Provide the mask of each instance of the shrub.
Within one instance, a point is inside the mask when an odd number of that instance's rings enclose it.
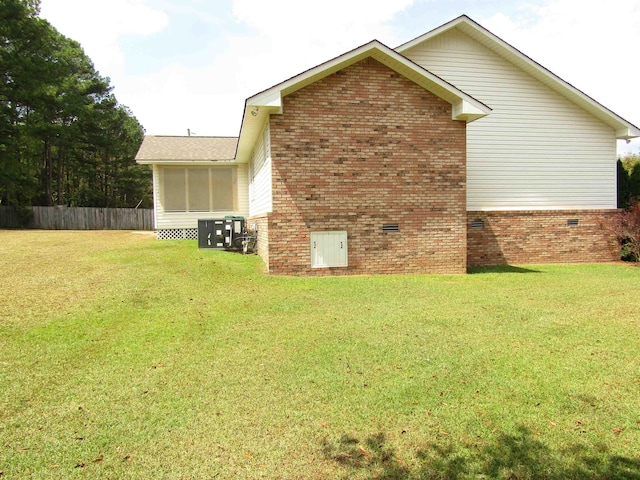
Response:
[[[618,202],[618,208],[625,208],[640,200],[640,156],[634,154],[630,154],[623,157],[619,158],[617,162],[617,180]]]
[[[629,173],[621,159],[617,159],[617,195],[618,193],[617,204],[618,208],[626,208],[629,204],[629,198],[631,194],[630,190],[629,181]]]
[[[640,161],[633,166],[630,172],[629,177],[628,183],[629,187],[629,197],[631,204],[640,202]]]
[[[621,260],[640,262],[640,201],[637,201],[624,210],[618,215],[607,221],[604,227],[615,235],[621,247]]]

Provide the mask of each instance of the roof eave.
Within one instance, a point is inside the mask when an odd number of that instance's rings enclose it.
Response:
[[[277,102],[274,98],[270,98],[265,104],[251,103],[253,104],[245,103],[245,109],[241,126],[240,134],[235,157],[236,163],[248,163],[251,157],[252,152],[257,139],[268,120],[270,114],[277,114],[282,113],[281,97]]]
[[[266,107],[277,108],[281,114],[282,104],[282,98],[321,79],[345,68],[366,58],[371,57],[395,71],[401,74],[453,104],[461,100],[488,114],[491,109],[446,81],[378,41],[374,40],[353,50],[304,72],[247,99],[245,106],[247,110],[252,107]]]
[[[239,163],[234,159],[227,159],[205,160],[160,159],[136,159],[136,163],[143,165],[162,165],[166,166],[177,165],[189,165],[204,166],[222,164],[229,165]]]
[[[640,137],[640,129],[634,126],[630,127],[629,126],[625,126],[622,128],[617,129],[615,133],[617,139],[625,140],[629,140]]]
[[[462,15],[438,27],[415,38],[399,46],[394,49],[396,52],[401,53],[413,47],[434,36],[438,35],[443,32],[455,27],[459,24],[465,21],[470,21],[474,23],[467,15]]]
[[[564,80],[482,26],[466,15],[463,15],[397,47],[395,51],[402,53],[418,45],[451,29],[460,27],[464,33],[480,34],[492,47],[494,51],[521,68],[525,66],[524,70],[536,77],[543,83],[589,112],[604,123],[616,130],[616,139],[628,139],[640,137],[640,129],[604,106],[583,92]]]
[[[366,58],[371,57],[435,94],[452,105],[453,119],[470,122],[487,115],[491,112],[490,108],[434,74],[426,70],[390,48],[376,40],[374,40],[351,51],[317,66],[253,96],[246,100],[236,156],[238,162],[245,163],[249,161],[256,140],[271,113],[279,114],[283,112],[283,97],[303,88]]]
[[[454,104],[452,110],[452,118],[455,120],[464,121],[469,123],[486,116],[490,113],[491,109],[487,110],[487,107],[481,108],[474,104],[464,100],[461,100]]]

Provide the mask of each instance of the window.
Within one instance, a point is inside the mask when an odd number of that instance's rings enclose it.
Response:
[[[172,169],[167,168],[162,172],[164,173],[163,177],[164,183],[163,187],[164,195],[164,207],[166,211],[186,211],[186,200],[185,179],[186,169]]]
[[[213,188],[212,192],[213,198],[213,210],[217,211],[220,210],[224,211],[228,210],[230,211],[234,210],[233,187],[233,172],[231,168],[221,168],[213,170],[212,180]]]
[[[236,167],[164,167],[161,171],[163,198],[163,207],[166,212],[201,212],[234,211],[235,207],[235,193]]]
[[[195,212],[200,211],[209,211],[210,207],[209,183],[209,173],[208,169],[189,169],[188,174],[188,199],[189,211]]]

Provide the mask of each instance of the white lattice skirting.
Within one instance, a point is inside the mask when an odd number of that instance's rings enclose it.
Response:
[[[188,240],[198,240],[198,228],[184,228],[182,229],[162,229],[156,231],[157,239],[162,240],[175,240],[179,239]]]

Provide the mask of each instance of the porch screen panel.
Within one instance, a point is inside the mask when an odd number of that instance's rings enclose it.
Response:
[[[212,187],[213,211],[233,211],[234,207],[233,194],[233,168],[212,168]]]
[[[170,212],[182,212],[186,211],[185,168],[164,168],[163,174],[164,210]]]
[[[189,211],[196,212],[201,211],[205,212],[210,210],[209,179],[209,168],[189,168],[188,173],[188,191],[189,195],[188,199],[189,205]]]

